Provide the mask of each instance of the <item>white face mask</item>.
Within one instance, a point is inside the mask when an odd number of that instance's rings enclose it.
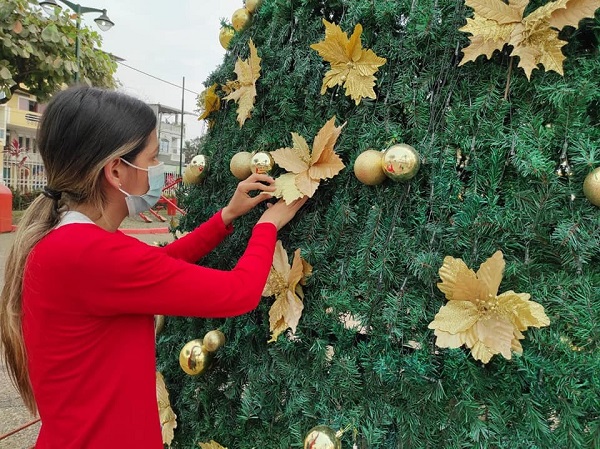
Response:
[[[160,163],[156,165],[148,167],[147,169],[134,165],[124,159],[120,159],[128,165],[139,170],[146,171],[148,174],[149,190],[144,195],[132,195],[119,188],[120,191],[126,195],[125,199],[130,217],[133,218],[137,217],[139,213],[149,210],[157,203],[162,193],[162,190],[164,186],[164,163]]]

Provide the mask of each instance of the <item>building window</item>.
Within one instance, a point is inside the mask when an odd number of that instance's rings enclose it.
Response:
[[[169,152],[169,141],[166,139],[161,139],[160,144],[160,153],[164,154],[168,154]]]
[[[28,98],[20,97],[18,99],[18,109],[21,110],[28,110],[29,106],[29,100]]]
[[[21,110],[32,112],[40,112],[40,108],[38,103],[35,101],[25,97],[19,97],[18,103],[18,107],[20,111]]]

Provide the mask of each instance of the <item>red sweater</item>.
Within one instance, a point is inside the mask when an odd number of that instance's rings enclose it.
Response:
[[[163,448],[156,395],[154,314],[206,317],[227,317],[245,313],[257,307],[271,266],[276,240],[276,227],[270,224],[260,224],[255,227],[245,252],[233,270],[223,271],[197,266],[195,262],[214,248],[231,232],[218,213],[192,233],[162,248],[150,246],[120,232],[111,233],[93,224],[69,224],[53,230],[35,246],[28,259],[24,275],[23,306],[23,330],[28,359],[29,373],[42,424],[35,449],[159,449]]]

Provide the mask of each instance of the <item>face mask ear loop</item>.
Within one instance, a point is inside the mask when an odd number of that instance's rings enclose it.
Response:
[[[123,162],[131,167],[135,168],[139,170],[146,171],[146,172],[150,169],[146,168],[143,168],[135,165],[129,162],[123,158],[121,156],[120,160],[124,161]],[[161,162],[159,165],[164,163]]]

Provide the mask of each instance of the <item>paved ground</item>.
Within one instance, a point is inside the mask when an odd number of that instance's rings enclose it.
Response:
[[[4,365],[0,362],[0,437],[36,419],[29,414],[11,383]],[[139,232],[153,232],[165,230],[167,223],[155,222],[148,224],[126,219],[122,227],[124,232],[132,233],[132,236],[150,244],[157,242],[172,242],[171,234],[161,232],[155,233],[142,234]],[[34,446],[40,426],[39,422],[0,441],[0,449],[28,449]],[[6,258],[14,237],[14,233],[0,233],[0,287],[4,282],[4,267]]]

